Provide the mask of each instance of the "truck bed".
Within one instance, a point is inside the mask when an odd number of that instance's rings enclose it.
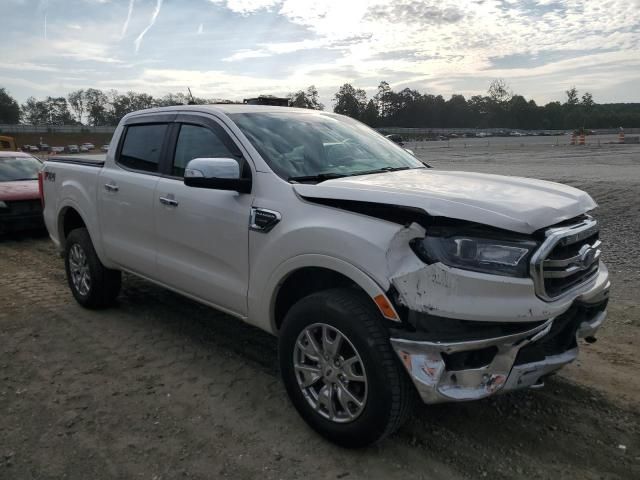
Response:
[[[106,159],[106,154],[86,154],[84,155],[62,155],[52,156],[46,159],[47,162],[60,163],[64,163],[77,164],[89,166],[99,167],[103,167]]]

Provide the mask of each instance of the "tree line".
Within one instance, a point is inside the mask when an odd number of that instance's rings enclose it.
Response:
[[[504,81],[498,79],[491,82],[486,95],[475,95],[467,99],[462,95],[454,94],[446,101],[443,96],[424,93],[408,88],[398,91],[392,90],[387,82],[381,82],[372,98],[367,98],[366,92],[347,83],[340,87],[334,98],[335,104],[334,111],[360,120],[374,127],[470,128],[492,128],[556,130],[586,128],[600,128],[635,127],[640,126],[640,103],[596,104],[591,93],[585,92],[581,96],[575,86],[565,92],[566,100],[562,103],[557,101],[541,106],[519,94],[514,94]]]
[[[447,99],[440,95],[434,95],[407,88],[395,92],[386,81],[381,81],[375,94],[369,99],[364,90],[347,83],[341,86],[334,96],[334,111],[360,120],[373,127],[470,128],[555,129],[640,127],[640,103],[596,104],[590,92],[580,94],[574,86],[565,92],[565,102],[551,102],[541,106],[519,94],[514,94],[504,80],[495,80],[490,84],[486,95],[477,95],[467,98],[456,93]],[[104,91],[92,88],[76,90],[66,96],[38,98],[29,97],[21,106],[4,88],[0,88],[0,123],[21,123],[37,125],[116,125],[123,116],[130,112],[147,108],[187,104],[238,103],[231,100],[194,97],[183,93],[170,93],[161,97],[131,91],[123,93],[113,90]],[[317,88],[313,86],[288,94],[290,106],[323,110],[325,106],[320,102]]]

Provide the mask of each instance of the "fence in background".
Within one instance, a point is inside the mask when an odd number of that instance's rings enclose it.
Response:
[[[617,134],[590,135],[584,137],[584,143],[580,143],[577,137],[572,144],[570,135],[547,136],[523,136],[519,137],[501,136],[478,138],[460,138],[436,140],[420,140],[408,138],[404,140],[404,147],[413,151],[417,154],[422,150],[455,149],[489,149],[508,150],[533,149],[553,147],[566,147],[577,151],[584,148],[595,147],[603,147],[612,145],[623,146],[620,142]],[[624,145],[640,144],[640,136],[625,136]]]
[[[384,134],[425,135],[430,136],[447,135],[452,134],[461,135],[476,134],[474,135],[483,134],[497,136],[506,132],[516,132],[528,135],[563,135],[571,130],[528,130],[504,128],[488,128],[484,129],[468,128],[420,128],[398,127],[380,127],[375,129]],[[595,134],[618,134],[619,128],[611,129],[596,129]],[[640,133],[640,128],[625,128],[623,132],[631,134],[636,134]]]

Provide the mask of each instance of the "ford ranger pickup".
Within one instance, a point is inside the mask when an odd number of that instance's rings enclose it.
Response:
[[[546,378],[577,358],[579,343],[595,341],[595,333],[605,320],[610,283],[601,255],[598,224],[591,214],[596,204],[587,193],[562,184],[524,178],[431,169],[398,145],[355,120],[337,114],[284,107],[252,105],[209,105],[159,108],[130,113],[121,120],[104,158],[49,158],[40,173],[45,222],[51,238],[63,254],[69,287],[77,302],[90,309],[112,306],[121,286],[121,272],[131,273],[248,322],[277,336],[282,379],[293,405],[311,427],[337,444],[356,448],[381,440],[409,418],[416,398],[431,403],[475,400],[518,389],[542,387]]]

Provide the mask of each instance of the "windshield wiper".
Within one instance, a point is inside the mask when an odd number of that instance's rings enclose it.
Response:
[[[289,177],[287,181],[302,182],[314,182],[319,183],[323,181],[340,178],[355,176],[372,174],[389,172],[412,169],[415,168],[425,168],[423,167],[410,167],[405,166],[401,167],[385,167],[377,169],[346,173],[340,173],[332,172],[322,173],[315,175],[293,177]]]
[[[348,175],[353,176],[366,175],[380,173],[391,172],[411,169],[414,168],[423,168],[421,167],[409,167],[405,166],[401,167],[385,167],[378,169],[355,172]]]
[[[315,182],[319,183],[331,179],[342,178],[350,175],[347,174],[343,174],[332,172],[326,173],[320,173],[316,175],[299,176],[290,177],[286,180],[296,182]]]

